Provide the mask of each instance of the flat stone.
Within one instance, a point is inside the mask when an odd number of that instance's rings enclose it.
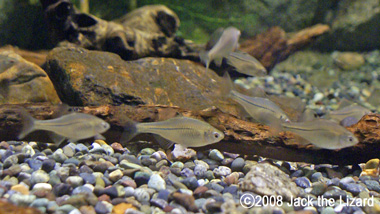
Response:
[[[182,60],[167,58],[144,58],[134,61],[124,61],[118,55],[108,52],[92,51],[80,48],[56,48],[49,52],[47,59],[47,67],[46,71],[56,87],[58,93],[63,102],[73,106],[92,106],[109,104],[116,105],[157,104],[182,106],[185,102],[187,109],[198,110],[204,109],[213,105],[217,106],[223,111],[231,112],[236,112],[236,107],[231,107],[222,102],[209,91],[219,91],[221,78],[213,72],[204,72],[205,68],[203,65],[186,60]],[[104,65],[107,65],[108,69],[104,69]],[[181,87],[180,91],[176,90]]]

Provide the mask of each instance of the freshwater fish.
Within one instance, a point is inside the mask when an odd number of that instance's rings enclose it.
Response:
[[[61,143],[64,139],[68,139],[71,142],[75,142],[79,140],[94,137],[98,139],[105,139],[101,134],[108,130],[110,126],[107,122],[95,116],[87,114],[81,113],[72,113],[64,115],[58,118],[46,120],[39,120],[34,118],[24,109],[20,109],[18,110],[21,114],[23,122],[23,127],[21,132],[17,138],[22,139],[29,134],[34,131],[39,130],[43,130],[52,132],[56,135],[53,141],[58,144]]]
[[[339,123],[346,118],[349,117],[355,118],[355,120],[351,122],[357,123],[364,115],[371,113],[372,112],[368,109],[362,106],[356,104],[352,104],[354,105],[351,105],[335,111],[330,111],[332,112],[328,113],[327,117],[336,121]]]
[[[133,122],[129,121],[125,128],[125,132],[123,134],[121,142],[127,142],[138,134],[143,133],[148,133],[155,134],[169,141],[170,142],[165,143],[161,141],[158,142],[165,148],[168,148],[175,143],[181,144],[182,146],[189,147],[199,147],[211,144],[218,142],[224,138],[224,134],[220,131],[207,123],[199,120],[187,117],[179,116],[167,120],[158,122],[138,123]]]
[[[263,65],[255,58],[249,54],[242,51],[231,52],[226,58],[229,65],[235,68],[237,72],[245,74],[251,76],[263,76],[267,75],[267,71]]]
[[[340,149],[356,145],[359,141],[354,135],[354,134],[336,123],[329,120],[323,119],[316,119],[312,121],[289,123],[283,123],[282,126],[283,130],[291,132],[303,138],[316,147],[321,148],[333,150]]]
[[[288,122],[290,121],[288,117],[282,109],[272,101],[266,98],[258,97],[253,97],[242,94],[236,91],[233,86],[233,82],[231,81],[230,77],[227,72],[224,76],[224,80],[226,81],[225,86],[225,93],[235,101],[239,103],[251,117],[257,121],[266,125],[280,125],[280,122]]]
[[[219,39],[213,47],[208,51],[201,51],[199,55],[202,62],[206,63],[206,71],[209,67],[209,65],[213,60],[217,66],[221,66],[223,58],[228,56],[230,53],[236,49],[238,45],[238,41],[241,33],[240,32],[237,28],[233,27],[227,27],[223,32]]]

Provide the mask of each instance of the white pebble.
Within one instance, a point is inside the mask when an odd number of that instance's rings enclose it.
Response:
[[[33,186],[33,190],[41,189],[42,190],[52,190],[52,185],[48,183],[38,183]]]
[[[323,99],[324,97],[324,95],[323,94],[319,92],[320,93],[316,93],[313,98],[313,101],[316,102],[317,102]]]
[[[155,191],[159,191],[165,189],[166,189],[166,183],[164,179],[158,174],[153,174],[150,178],[148,182],[148,187],[157,190]]]

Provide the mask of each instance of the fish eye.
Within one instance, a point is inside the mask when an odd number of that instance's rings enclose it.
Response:
[[[216,132],[214,132],[214,136],[216,139],[220,137],[220,134]]]
[[[349,142],[353,142],[354,138],[351,136],[348,137]]]
[[[110,127],[108,123],[106,122],[102,122],[101,125],[104,129],[108,129]]]

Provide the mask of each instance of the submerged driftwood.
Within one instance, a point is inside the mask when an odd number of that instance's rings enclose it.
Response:
[[[89,107],[74,107],[76,111],[95,115],[105,120],[111,124],[111,129],[104,134],[108,143],[119,142],[127,117],[139,122],[156,121],[164,120],[179,114],[204,120],[219,129],[224,131],[226,137],[221,142],[201,148],[196,148],[196,150],[204,150],[215,148],[225,152],[236,153],[250,157],[257,155],[270,158],[282,160],[313,163],[352,164],[362,163],[378,156],[380,136],[380,115],[376,114],[366,115],[356,124],[348,128],[351,131],[359,138],[360,142],[357,146],[343,149],[338,151],[326,150],[317,150],[311,147],[306,147],[298,144],[294,139],[291,133],[282,133],[278,136],[271,136],[267,126],[242,120],[213,108],[199,111],[191,111],[177,107],[156,105],[158,106],[111,106]],[[0,105],[0,140],[15,140],[22,127],[21,119],[15,110],[21,105]],[[57,107],[46,104],[25,104],[24,106],[36,119],[50,119]],[[31,140],[45,142],[49,141],[46,134],[40,130],[29,135],[25,140]],[[136,136],[135,140],[151,140],[148,134]]]

